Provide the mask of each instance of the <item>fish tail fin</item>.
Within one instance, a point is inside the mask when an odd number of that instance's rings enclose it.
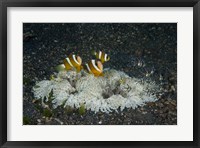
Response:
[[[108,57],[107,60],[108,62],[110,59],[110,57]]]
[[[64,71],[65,69],[66,71],[65,66],[64,64],[61,64],[55,67],[56,71],[60,72],[58,71]]]
[[[98,53],[94,50],[92,50],[92,55],[96,56],[97,54]]]

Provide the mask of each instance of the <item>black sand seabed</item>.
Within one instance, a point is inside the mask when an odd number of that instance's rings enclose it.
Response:
[[[104,125],[117,125],[121,124],[128,125],[143,124],[170,125],[177,124],[177,24],[162,24],[108,24],[47,24],[36,24],[38,23],[30,24],[25,23],[23,26],[23,107],[23,124],[62,124],[79,125],[83,124]],[[63,59],[68,55],[72,53],[80,55],[84,61],[89,61],[91,58],[91,50],[103,50],[110,55],[111,59],[109,62],[105,63],[104,67],[111,68],[118,70],[123,71],[132,77],[140,78],[142,80],[150,80],[155,81],[160,88],[160,93],[158,93],[159,100],[155,102],[149,103],[142,107],[138,107],[137,109],[126,109],[121,112],[104,113],[100,112],[95,114],[93,111],[83,111],[70,108],[64,109],[60,107],[55,110],[51,109],[43,109],[40,104],[40,102],[34,100],[34,96],[32,92],[32,88],[36,82],[46,79],[50,79],[50,77],[55,71],[55,66],[62,63]]]

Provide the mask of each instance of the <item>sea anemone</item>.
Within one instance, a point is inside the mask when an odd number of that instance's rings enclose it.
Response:
[[[41,99],[45,104],[45,98],[48,99],[50,93],[53,91],[53,96],[52,103],[54,108],[55,108],[61,105],[68,106],[75,108],[80,108],[83,104],[86,110],[90,110],[95,112],[95,113],[100,111],[108,113],[114,111],[118,111],[119,108],[122,112],[126,108],[132,108],[134,109],[139,106],[143,106],[147,102],[153,102],[157,100],[155,93],[157,89],[156,85],[152,82],[141,80],[133,77],[129,77],[128,75],[123,72],[112,69],[104,69],[104,77],[96,77],[83,71],[79,73],[72,71],[64,71],[57,73],[54,79],[50,80],[44,80],[36,83],[36,84],[33,88],[33,92],[36,99]]]

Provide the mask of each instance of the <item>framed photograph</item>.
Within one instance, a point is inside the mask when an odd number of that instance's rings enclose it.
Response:
[[[1,35],[0,46],[1,72],[0,107],[1,147],[79,147],[115,147],[199,147],[199,106],[199,66],[200,4],[199,0],[166,0],[162,1],[144,0],[140,1],[132,0],[123,1],[119,0],[100,1],[60,0],[35,0],[25,1],[3,0],[0,4]]]

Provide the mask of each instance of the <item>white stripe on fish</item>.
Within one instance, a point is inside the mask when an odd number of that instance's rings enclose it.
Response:
[[[86,64],[86,66],[89,72],[92,73],[92,72],[88,64]]]
[[[66,58],[67,61],[71,67],[74,67],[69,58]]]
[[[105,54],[104,59],[106,62],[107,60],[107,54]]]
[[[102,52],[100,50],[99,53],[99,59],[101,59]]]
[[[72,55],[74,61],[79,65],[81,64],[76,60],[76,59],[75,55]]]
[[[100,72],[102,71],[96,66],[95,61],[96,60],[92,60],[92,64],[95,69]]]

